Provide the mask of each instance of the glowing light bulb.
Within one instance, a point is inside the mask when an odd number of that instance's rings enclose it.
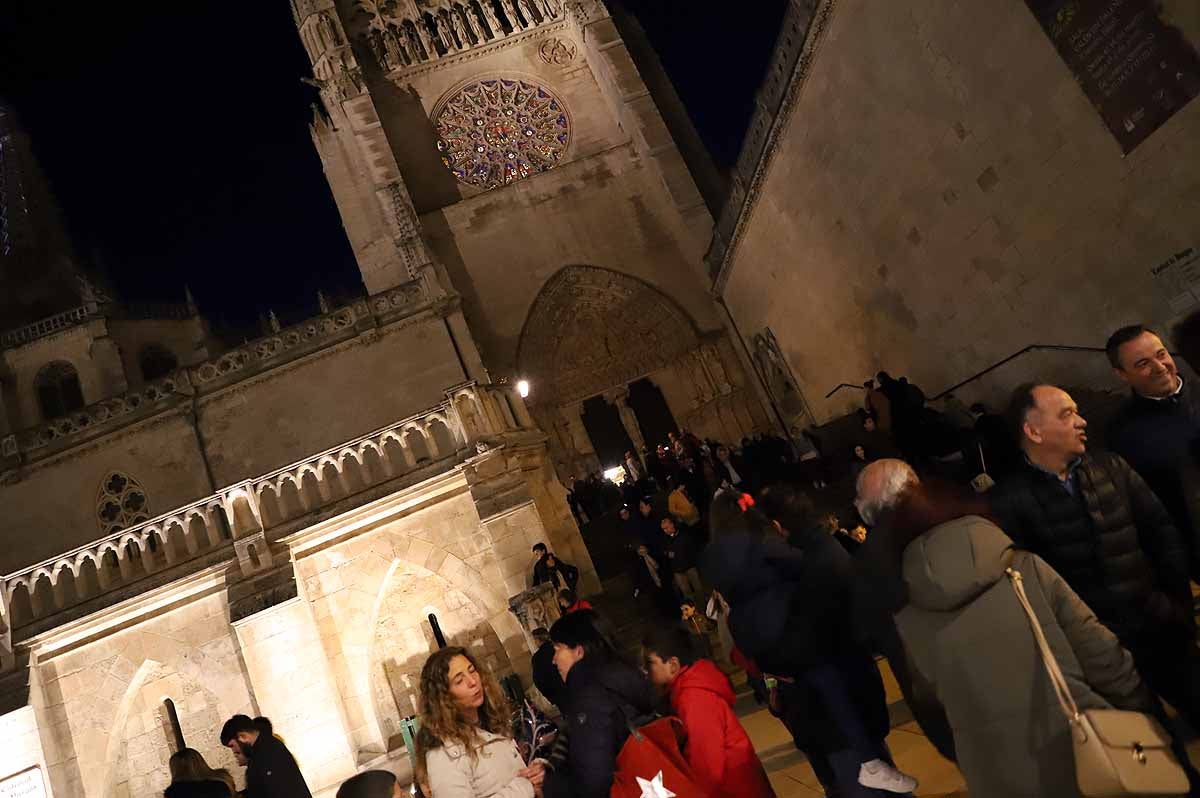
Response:
[[[530,383],[526,380],[523,379],[518,381],[517,388],[519,395],[523,398],[527,398],[530,392]]]

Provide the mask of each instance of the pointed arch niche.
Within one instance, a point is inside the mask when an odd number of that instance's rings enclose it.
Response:
[[[628,383],[667,366],[700,344],[694,321],[671,299],[652,285],[631,276],[600,267],[573,265],[561,269],[546,282],[531,306],[520,338],[517,359],[519,373],[535,386],[532,403],[559,405],[578,401]]]

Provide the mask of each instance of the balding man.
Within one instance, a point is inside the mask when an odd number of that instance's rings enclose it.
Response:
[[[1015,390],[1007,418],[1024,454],[1024,466],[991,491],[993,512],[1017,545],[1046,559],[1133,654],[1138,668],[1154,690],[1197,724],[1200,720],[1200,652],[1196,645],[1189,584],[1187,551],[1165,507],[1136,472],[1117,454],[1087,452],[1087,424],[1070,395],[1053,385],[1025,384]]]

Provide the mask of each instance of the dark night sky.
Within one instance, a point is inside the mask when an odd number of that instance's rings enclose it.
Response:
[[[7,0],[0,11],[0,94],[21,116],[84,262],[99,260],[123,299],[181,301],[183,284],[190,284],[203,312],[224,328],[251,333],[259,311],[272,307],[286,324],[315,313],[318,288],[333,296],[362,292],[355,264],[307,131],[315,91],[300,82],[311,71],[294,28],[287,0],[196,2],[57,3],[46,0]],[[756,13],[731,17],[696,10],[723,4],[676,0],[623,0],[641,21],[719,166],[730,166],[736,157],[786,0],[756,0]]]

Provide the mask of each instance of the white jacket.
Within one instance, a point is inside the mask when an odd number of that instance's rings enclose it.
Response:
[[[524,766],[516,745],[512,739],[480,730],[483,743],[477,748],[475,760],[471,758],[463,745],[452,743],[429,750],[426,756],[429,785],[435,798],[534,798],[535,792],[531,782],[516,775]]]

